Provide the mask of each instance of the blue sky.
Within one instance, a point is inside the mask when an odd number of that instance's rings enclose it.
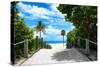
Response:
[[[16,7],[19,9],[20,13],[18,15],[20,18],[25,17],[25,20],[24,20],[27,25],[31,28],[34,28],[39,20],[40,20],[45,24],[47,28],[46,29],[46,34],[43,34],[42,32],[42,37],[47,41],[53,41],[51,40],[56,41],[61,41],[62,39],[62,35],[61,37],[60,33],[62,29],[66,30],[66,34],[74,28],[75,27],[71,24],[73,23],[67,22],[65,21],[64,16],[65,15],[67,14],[62,14],[56,7],[60,6],[58,5],[60,4],[45,3],[30,2],[19,2]],[[35,33],[35,36],[39,36],[39,33]],[[65,38],[66,40],[66,37]]]

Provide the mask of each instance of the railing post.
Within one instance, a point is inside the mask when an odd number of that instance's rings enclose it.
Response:
[[[80,47],[80,38],[78,36],[78,47]]]
[[[41,40],[41,47],[44,48],[43,39],[42,37]]]
[[[38,48],[39,40],[38,42],[39,39],[37,35],[36,37],[36,49],[38,49]]]
[[[46,41],[45,41],[43,45],[47,46]]]
[[[16,54],[15,49],[15,45],[11,44],[11,63],[12,65],[16,64]]]
[[[41,48],[41,38],[39,38],[39,48]]]
[[[36,39],[34,39],[34,50],[36,50]]]
[[[15,51],[16,47],[15,49],[16,45],[14,45],[14,62],[16,65],[16,49]]]
[[[90,40],[86,39],[86,44],[85,51],[86,49],[86,54],[89,54],[89,41]]]
[[[26,39],[24,43],[24,57],[27,58],[28,58],[28,39]]]

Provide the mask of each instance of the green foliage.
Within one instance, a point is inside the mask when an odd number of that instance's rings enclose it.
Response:
[[[59,7],[57,7],[59,11],[60,11],[64,14],[66,14],[65,19],[67,21],[71,21],[72,24],[73,22],[73,24],[77,30],[74,30],[68,33],[67,38],[67,47],[69,47],[69,49],[74,42],[75,41],[75,37],[79,37],[88,39],[92,41],[97,42],[97,25],[96,27],[97,21],[97,6],[89,6],[75,5],[70,5],[60,4]],[[82,45],[80,46],[83,48],[86,46]],[[83,41],[82,44],[84,44]]]
[[[85,43],[86,45],[86,41],[84,40],[80,40],[80,46],[78,47],[83,48],[85,49],[86,47]]]
[[[18,22],[14,22],[15,24],[14,25],[15,29],[14,27],[15,39],[15,43],[17,43],[25,40],[26,39],[32,39],[33,37],[33,31],[27,27],[27,25],[21,20]],[[22,44],[18,44],[16,48],[15,47],[16,51],[15,49],[16,52],[16,55],[20,57],[17,58],[19,58],[23,57],[24,53],[24,43]],[[33,42],[29,43],[29,51],[31,51],[33,47],[32,48],[33,43],[31,43]],[[31,47],[30,48],[30,46],[31,46]]]
[[[65,44],[68,46],[65,48],[72,48],[72,44],[68,42],[68,44]]]
[[[44,40],[43,45],[43,47],[41,48],[52,49],[51,45],[47,44]]]
[[[18,15],[19,11],[16,7],[16,6],[18,2],[16,1],[12,2],[11,3],[11,24],[14,28],[14,34],[13,32],[14,36],[14,44],[25,40],[26,39],[32,39],[33,37],[33,30],[31,29],[25,24],[24,19],[25,18],[19,18]],[[15,48],[16,58],[20,58],[23,57],[24,53],[24,43],[20,44],[19,44],[15,46]],[[30,43],[29,44],[29,51],[30,51],[34,48],[30,46],[33,46],[33,43],[32,42]]]
[[[67,34],[67,45],[66,43],[67,48],[71,48],[75,42],[75,40],[77,35],[76,35],[78,30],[75,28],[73,30],[68,33]]]
[[[65,20],[67,21],[71,21],[73,24],[78,30],[78,36],[83,37],[81,38],[86,38],[95,42],[97,42],[97,25],[96,27],[97,21],[97,7],[95,6],[88,6],[74,5],[68,5],[60,4],[60,7],[59,5],[58,10],[62,12],[64,14],[68,14],[65,16]]]
[[[43,46],[47,49],[52,49],[52,47],[51,46],[47,44],[48,45]]]
[[[45,30],[45,25],[41,22],[43,21],[38,21],[37,25],[34,29],[35,31],[40,32],[40,39],[41,37],[41,32],[43,32],[44,34]]]
[[[43,43],[42,44],[43,40],[42,41],[41,43],[41,39],[40,39],[37,37],[33,39],[33,29],[31,29],[25,24],[24,19],[26,18],[22,17],[24,18],[19,18],[18,15],[19,11],[16,7],[16,6],[18,2],[12,2],[11,5],[11,25],[14,26],[14,44],[25,40],[26,39],[30,40],[28,42],[28,52],[31,53],[37,50],[38,49],[43,48],[44,45],[44,48],[50,49],[52,47],[48,45],[47,45]],[[15,46],[15,55],[17,59],[21,59],[19,58],[24,57],[24,42],[21,44],[19,44]],[[36,27],[35,28],[36,31],[39,32],[40,32],[40,38],[41,38],[41,31],[44,31],[45,27],[45,25],[41,22],[43,21],[39,21]]]
[[[23,21],[23,20],[18,21],[20,22],[15,22],[14,26],[15,28],[14,27],[15,37],[15,43],[22,41],[26,39],[32,39],[33,35],[33,31],[27,27],[27,26]]]

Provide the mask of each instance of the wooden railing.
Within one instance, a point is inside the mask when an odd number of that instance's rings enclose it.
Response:
[[[33,40],[34,39],[24,39],[26,40],[13,44],[14,46],[14,60],[12,61],[15,65],[16,63],[16,46],[21,44],[21,45],[25,46],[22,48],[21,49],[25,48],[24,49],[24,53],[23,51],[24,55],[24,58],[28,58],[29,56],[28,57],[29,52],[28,54],[29,50],[28,51],[29,47],[28,49],[29,45],[29,42]],[[41,40],[39,37],[38,39],[38,35],[35,40],[34,45],[37,45],[34,47],[35,51],[33,53],[38,50],[44,47],[45,44],[46,46],[46,44],[45,40],[44,42],[42,37]]]
[[[77,40],[77,47],[85,54],[89,56],[93,55],[94,56],[96,57],[92,60],[97,60],[97,43],[94,42],[87,39],[81,38],[80,37],[76,38]],[[92,48],[95,48],[96,47],[96,50],[91,50],[91,48],[90,48],[92,45],[92,43],[95,47]],[[83,44],[84,48],[81,47],[82,43],[83,40]],[[95,54],[92,53],[95,52]]]

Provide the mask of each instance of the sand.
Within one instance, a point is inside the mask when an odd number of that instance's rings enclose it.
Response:
[[[52,49],[65,49],[66,47],[65,42],[64,45],[62,43],[58,43],[56,44],[50,44],[52,47]]]

